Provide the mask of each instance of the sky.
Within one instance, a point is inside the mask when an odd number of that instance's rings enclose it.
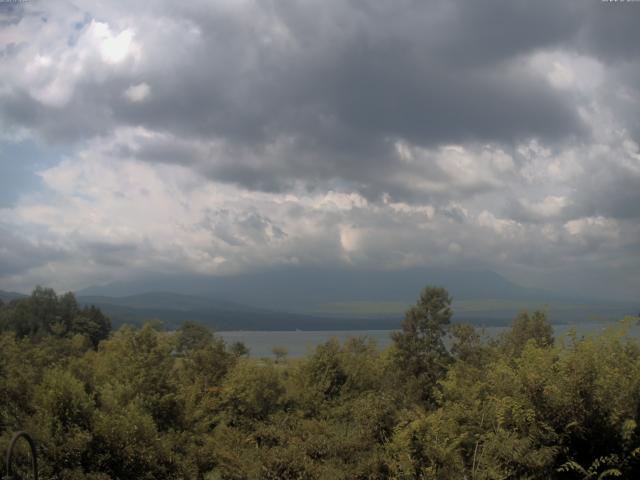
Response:
[[[0,290],[30,291],[37,283],[63,290],[151,275],[222,275],[298,267],[398,270],[414,267],[489,269],[523,285],[586,295],[638,298],[640,280],[640,2],[564,1],[385,1],[333,0],[89,1],[33,0],[21,3],[0,3]]]

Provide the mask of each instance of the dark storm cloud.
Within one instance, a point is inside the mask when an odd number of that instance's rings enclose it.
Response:
[[[273,34],[268,29],[248,28],[252,18],[230,17],[219,11],[178,12],[202,28],[204,41],[191,47],[186,58],[173,58],[156,72],[158,99],[145,106],[119,110],[124,120],[128,119],[156,128],[218,136],[247,144],[268,142],[280,135],[291,136],[335,156],[343,152],[362,160],[369,152],[360,150],[377,139],[396,136],[424,145],[473,140],[509,141],[535,136],[553,139],[582,131],[573,105],[550,88],[543,80],[513,60],[519,56],[570,38],[579,25],[575,7],[558,5],[554,2],[484,2],[482,7],[464,2],[414,2],[372,7],[360,2],[315,4],[282,3],[255,13],[286,30],[287,41],[261,42],[262,37]],[[169,75],[168,68],[179,76]]]
[[[640,219],[640,170],[634,171],[619,165],[611,164],[595,169],[583,178],[575,200],[576,204],[572,210],[575,216],[602,216],[620,219]]]
[[[522,61],[523,56],[542,48],[565,47],[597,30],[597,19],[584,2],[495,2],[409,2],[373,4],[362,2],[282,2],[247,7],[239,13],[231,8],[170,3],[156,8],[158,16],[171,15],[172,29],[159,29],[151,17],[140,21],[135,39],[141,43],[144,60],[136,69],[119,68],[87,76],[76,83],[71,99],[61,108],[46,107],[19,90],[2,102],[2,113],[9,123],[40,129],[49,139],[73,140],[109,133],[115,126],[139,126],[196,141],[217,139],[226,145],[225,158],[201,158],[199,168],[212,177],[263,190],[286,190],[297,180],[312,184],[337,178],[347,180],[369,196],[385,190],[402,190],[401,186],[384,184],[389,171],[399,168],[388,139],[402,139],[423,147],[480,140],[508,144],[535,136],[550,142],[585,133],[572,97],[560,94]],[[147,101],[130,102],[123,93],[127,87],[146,81],[151,92]],[[144,157],[167,162],[166,154]],[[192,163],[177,155],[171,161]],[[278,141],[286,144],[272,154]]]
[[[608,82],[605,92],[603,93],[604,101],[614,109],[621,122],[624,129],[627,130],[636,143],[640,144],[640,39],[634,44],[635,54],[630,55],[627,61],[620,62],[616,63],[615,67],[610,69],[610,75],[617,80],[614,82]]]
[[[168,75],[154,75],[158,97],[144,105],[117,110],[123,120],[186,134],[221,137],[233,144],[255,145],[256,153],[282,136],[292,140],[291,148],[282,153],[281,161],[296,179],[316,175],[324,179],[329,172],[350,178],[362,168],[379,168],[392,162],[384,139],[401,137],[421,146],[473,140],[508,142],[533,136],[552,140],[583,131],[572,102],[553,91],[547,83],[513,59],[562,37],[557,21],[543,5],[534,16],[531,7],[515,8],[508,3],[487,7],[480,25],[474,25],[465,6],[455,4],[446,8],[433,4],[416,4],[404,9],[397,5],[375,9],[353,3],[346,6],[305,6],[281,4],[267,15],[281,23],[291,38],[284,42],[260,43],[260,32],[247,31],[246,20],[206,14],[191,19],[203,28],[204,41],[189,51],[189,66],[179,61],[170,67],[181,74],[178,80]],[[253,165],[235,161],[236,173],[227,164],[216,171],[221,177],[245,183]],[[300,153],[314,151],[324,159],[306,164]],[[524,31],[524,37],[513,42],[514,31]],[[260,170],[259,176],[269,175],[268,171]]]
[[[637,25],[640,20],[640,10],[636,2],[609,2],[595,1],[583,3],[591,3],[590,8],[586,9],[584,24],[580,31],[577,43],[582,50],[591,55],[597,55],[599,59],[607,63],[622,61],[637,61],[640,50],[640,30]]]
[[[79,89],[64,108],[47,106],[30,96],[27,92],[15,88],[12,93],[0,99],[0,117],[8,127],[23,126],[33,130],[46,141],[56,145],[72,144],[110,131],[114,127],[111,108],[106,104],[97,102],[91,95],[85,96]],[[97,89],[97,85],[92,85],[91,90]]]

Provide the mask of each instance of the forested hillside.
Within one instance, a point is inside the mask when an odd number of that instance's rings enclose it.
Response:
[[[539,478],[578,479],[607,477],[640,478],[640,343],[626,333],[636,318],[627,318],[599,337],[579,338],[576,334],[554,339],[544,312],[518,314],[509,332],[494,340],[485,339],[471,326],[451,323],[451,298],[443,288],[427,287],[407,314],[389,349],[381,350],[365,338],[354,338],[343,344],[331,340],[303,359],[287,359],[282,351],[273,359],[250,360],[241,345],[227,345],[206,328],[186,322],[178,332],[166,333],[149,324],[110,331],[109,321],[97,308],[79,308],[72,294],[58,295],[48,289],[36,289],[30,298],[13,300],[0,306],[0,446],[3,452],[13,431],[25,429],[33,434],[39,447],[41,479],[291,479],[472,479]]]

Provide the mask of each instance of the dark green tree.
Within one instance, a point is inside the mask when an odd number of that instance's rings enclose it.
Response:
[[[61,337],[72,337],[79,334],[85,336],[90,342],[93,347],[97,347],[98,343],[108,337],[111,330],[111,320],[106,316],[95,306],[80,308],[73,293],[69,292],[58,296],[53,289],[37,286],[29,297],[14,300],[0,309],[0,329],[4,331],[13,331],[18,338],[28,337],[32,339],[41,339],[48,336]]]
[[[229,350],[231,354],[237,357],[239,357],[248,356],[250,352],[249,348],[242,342],[240,341],[235,341],[229,346]]]
[[[491,349],[483,339],[481,333],[471,324],[458,323],[451,326],[450,332],[453,342],[450,349],[451,356],[457,361],[463,362],[470,366],[478,368],[483,368],[491,359]]]
[[[526,310],[517,315],[513,322],[510,330],[501,335],[498,341],[501,348],[508,356],[519,356],[527,343],[532,340],[537,347],[547,347],[552,346],[554,342],[553,329],[544,311],[536,310],[530,315]]]
[[[3,330],[13,331],[18,338],[27,337],[33,338],[46,336],[52,332],[52,326],[59,326],[61,319],[58,310],[58,300],[55,293],[52,289],[44,288],[39,286],[35,288],[30,297],[12,300],[7,306],[3,308],[2,325]]]
[[[108,338],[111,328],[111,324],[110,319],[106,316],[95,306],[86,307],[78,312],[71,322],[68,333],[72,335],[80,334],[86,336],[95,348],[101,340]]]
[[[307,388],[309,392],[316,392],[324,399],[329,400],[334,399],[340,395],[341,390],[347,379],[347,375],[343,367],[341,360],[341,349],[339,343],[334,337],[325,343],[318,346],[312,356],[310,356],[303,367],[304,375],[308,383]]]
[[[271,364],[257,364],[247,360],[243,360],[236,364],[234,368],[230,371],[223,385],[221,402],[225,411],[224,418],[230,425],[250,428],[258,421],[263,421],[283,406],[285,389],[277,369]]]
[[[402,375],[418,389],[418,393],[422,400],[429,403],[433,401],[433,388],[439,379],[444,378],[450,358],[443,341],[452,315],[451,307],[452,299],[446,289],[440,287],[428,286],[423,289],[416,305],[410,308],[406,313],[401,330],[391,335],[395,345],[395,359]]]
[[[178,331],[176,343],[176,348],[178,352],[183,354],[195,350],[201,349],[212,343],[214,337],[212,332],[205,326],[192,321],[184,321]]]

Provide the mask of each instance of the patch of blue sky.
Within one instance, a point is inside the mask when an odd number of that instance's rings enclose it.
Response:
[[[43,145],[31,140],[21,142],[0,144],[0,208],[5,208],[13,206],[23,194],[30,193],[45,192],[47,189],[38,173],[59,163],[69,152],[65,148]]]

